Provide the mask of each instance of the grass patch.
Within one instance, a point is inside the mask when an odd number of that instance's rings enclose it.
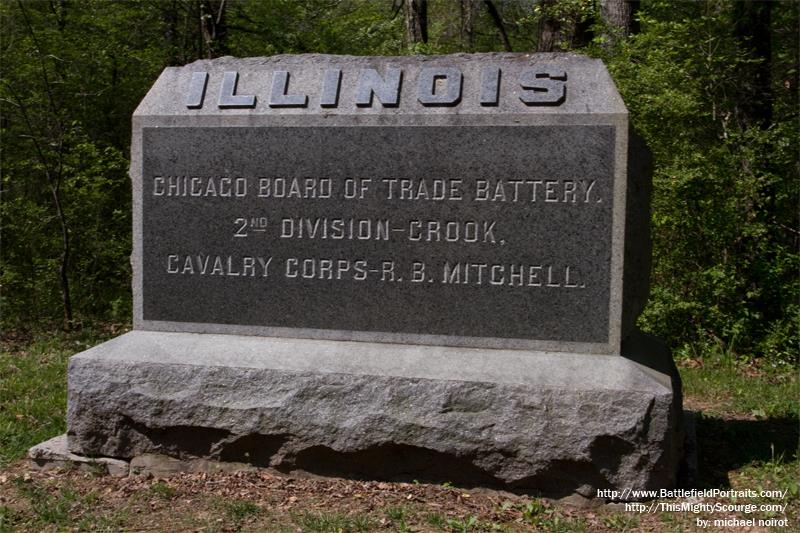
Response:
[[[477,531],[479,526],[478,517],[471,515],[466,517],[447,520],[447,525],[453,533],[469,533],[473,531]]]
[[[66,396],[66,370],[69,356],[89,348],[121,332],[119,327],[98,327],[88,326],[72,333],[52,332],[37,333],[24,342],[3,341],[0,347],[0,407],[0,464],[0,468],[15,460],[22,458],[30,447],[65,432]]]
[[[152,496],[165,500],[169,500],[175,497],[176,493],[176,489],[162,481],[158,481],[149,487],[149,491]]]
[[[304,505],[301,511],[274,505],[287,497],[273,495],[283,489],[280,483],[261,493],[232,490],[214,492],[216,486],[189,489],[180,479],[166,482],[134,479],[124,481],[72,471],[53,475],[7,475],[0,482],[0,494],[9,498],[0,501],[0,531],[87,530],[118,530],[160,527],[175,530],[251,530],[359,533],[379,530],[464,532],[538,530],[555,532],[660,530],[681,532],[694,523],[679,514],[667,512],[648,517],[619,512],[598,513],[570,511],[546,500],[513,498],[501,504],[479,507],[457,503],[451,482],[425,490],[438,492],[432,503],[418,493],[414,499],[388,498],[376,491],[378,508],[366,505],[370,498],[354,500],[344,496],[334,506]],[[798,460],[800,389],[796,372],[760,369],[714,353],[705,358],[680,361],[687,407],[696,411],[695,424],[698,439],[699,471],[697,487],[743,488],[786,491],[787,516],[794,525],[800,517],[800,464]],[[20,466],[8,464],[22,457],[30,446],[63,432],[66,404],[66,369],[68,357],[122,331],[86,328],[74,334],[43,334],[21,341],[3,343],[0,361],[0,467],[19,472]],[[99,489],[120,483],[126,490]],[[330,493],[306,491],[313,503],[315,495]],[[255,477],[247,483],[269,483]]]
[[[544,530],[550,532],[582,532],[588,530],[588,526],[584,520],[562,516],[557,509],[537,499],[517,507],[522,513],[522,521],[526,524],[533,527],[537,530]]]
[[[373,518],[365,514],[347,514],[335,512],[314,512],[306,511],[291,514],[294,523],[301,527],[305,531],[320,533],[349,533],[370,532],[377,529],[378,525]]]
[[[118,529],[128,518],[126,509],[117,509],[107,515],[97,514],[97,509],[101,506],[102,498],[96,491],[90,491],[83,495],[68,483],[57,485],[43,484],[21,478],[13,478],[12,485],[16,488],[16,492],[27,502],[29,513],[22,513],[9,509],[4,513],[0,511],[0,532],[6,526],[8,531],[15,530],[24,530],[39,531],[47,527],[54,527],[59,530],[74,528],[81,531],[102,529],[109,530]]]
[[[385,509],[385,514],[389,520],[391,520],[397,527],[399,532],[404,533],[412,530],[408,527],[408,521],[412,514],[412,513],[406,506],[392,506]]]
[[[433,527],[444,530],[447,526],[447,519],[443,514],[439,513],[427,513],[424,518],[426,524]]]
[[[605,527],[619,533],[637,530],[640,522],[638,516],[628,513],[615,513],[602,518],[602,522]]]
[[[509,524],[504,524],[485,519],[483,520],[478,516],[470,514],[463,517],[446,519],[443,529],[449,533],[466,533],[489,532],[495,532],[518,531],[518,527],[510,528]]]
[[[9,507],[0,504],[0,533],[9,533],[14,529],[12,529],[15,522],[15,512]]]
[[[18,478],[14,481],[21,495],[27,499],[33,512],[41,523],[65,526],[71,522],[71,511],[78,501],[78,495],[68,486],[59,488],[55,493],[51,493],[35,483],[24,481]]]
[[[685,394],[700,399],[702,410],[708,415],[739,414],[761,419],[790,416],[797,418],[800,414],[800,381],[796,372],[778,371],[764,371],[748,375],[748,368],[721,364],[713,361],[697,368],[681,368]]]
[[[108,515],[99,515],[90,514],[86,516],[77,523],[77,530],[82,531],[121,531],[125,529],[125,524],[129,523],[131,519],[130,515],[127,509],[123,509],[115,510]]]
[[[264,513],[264,509],[255,503],[248,500],[235,499],[233,500],[225,500],[219,503],[219,507],[227,519],[237,524],[240,524],[249,519],[259,516]]]
[[[755,488],[769,484],[792,493],[797,493],[800,468],[798,449],[800,441],[800,383],[797,372],[784,369],[761,369],[743,364],[725,352],[712,351],[704,359],[679,361],[688,407],[698,412],[695,418],[698,446],[699,477],[698,484],[702,487],[728,487],[736,483],[745,488]]]
[[[732,475],[732,480],[736,485],[748,487],[759,492],[779,490],[786,491],[786,503],[796,505],[800,504],[800,460],[787,460],[781,455],[764,462],[755,462],[746,466]]]

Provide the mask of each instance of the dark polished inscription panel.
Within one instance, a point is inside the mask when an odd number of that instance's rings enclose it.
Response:
[[[143,316],[144,320],[339,330],[603,343],[608,341],[615,128],[601,125],[558,126],[362,127],[179,127],[143,129]]]

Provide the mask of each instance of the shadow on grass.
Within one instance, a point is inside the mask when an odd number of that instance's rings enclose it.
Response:
[[[700,488],[729,487],[729,472],[755,462],[766,462],[780,458],[787,462],[797,460],[800,421],[794,416],[771,418],[760,420],[734,420],[698,414],[695,419],[697,437],[698,469],[697,483]]]

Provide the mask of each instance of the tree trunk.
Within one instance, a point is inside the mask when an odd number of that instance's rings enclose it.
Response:
[[[632,30],[634,7],[634,2],[627,0],[600,0],[600,16],[605,25],[604,38],[605,36],[604,47],[608,49],[613,48],[619,41],[624,39],[629,36]]]
[[[427,16],[427,0],[405,0],[404,5],[407,44],[412,45],[418,43],[427,43],[428,39]]]
[[[226,0],[201,0],[200,7],[200,13],[201,29],[204,46],[204,54],[207,59],[210,59],[224,55],[228,52],[226,41],[227,28],[226,21]]]
[[[181,58],[179,55],[180,46],[178,40],[179,35],[178,26],[179,19],[178,8],[176,0],[172,0],[171,2],[162,4],[162,15],[165,27],[164,32],[165,43],[167,48],[167,66],[176,66],[181,64]]]
[[[495,6],[491,0],[485,0],[485,4],[490,15],[500,35],[505,51],[509,52],[513,51],[501,17]]]
[[[474,0],[460,0],[461,16],[461,38],[462,48],[467,51],[470,52],[474,51],[475,43],[474,29],[475,9]]]
[[[560,49],[558,42],[560,38],[560,22],[550,14],[552,8],[555,4],[557,0],[542,0],[540,5],[542,9],[543,15],[539,23],[539,37],[537,47],[537,52],[552,52]]]
[[[51,12],[56,16],[58,31],[63,32],[66,26],[67,0],[58,0],[58,7],[53,0],[50,0],[49,5]]]
[[[70,247],[69,230],[65,214],[61,205],[60,192],[60,183],[55,185],[51,185],[51,189],[57,213],[61,227],[62,245],[62,251],[59,272],[59,276],[62,295],[63,317],[63,331],[71,331],[73,324],[73,315],[68,274],[69,270],[70,252]]]
[[[572,36],[570,49],[576,49],[586,47],[592,42],[594,35],[592,28],[594,23],[592,17],[588,17],[584,20],[578,21],[575,25],[573,34]]]
[[[756,124],[764,128],[768,127],[772,120],[771,61],[771,1],[762,1],[746,0],[735,3],[735,33],[743,49],[748,50],[750,56],[757,61],[744,78],[745,82],[741,84],[737,105],[737,115],[743,127]]]

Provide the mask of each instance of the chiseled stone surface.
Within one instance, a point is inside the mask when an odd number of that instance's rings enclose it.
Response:
[[[646,149],[629,129],[627,111],[601,61],[568,54],[478,54],[426,57],[281,56],[245,59],[223,58],[165,70],[134,114],[132,143],[134,331],[71,358],[69,368],[68,445],[72,454],[132,459],[131,469],[162,473],[209,468],[213,461],[346,476],[475,484],[556,496],[595,497],[597,488],[650,489],[674,486],[682,452],[681,386],[669,351],[632,328],[647,298],[650,249],[648,232],[649,164]],[[371,98],[359,79],[386,80]],[[297,194],[276,193],[280,180],[289,188],[295,179]],[[400,179],[411,184],[399,199]]]
[[[307,54],[238,59],[227,57],[165,69],[134,114],[132,135],[134,323],[136,329],[570,352],[617,355],[645,300],[650,255],[646,237],[648,174],[629,132],[627,111],[602,61],[572,54],[456,54],[444,56],[364,57]],[[409,184],[407,198],[399,199],[402,179]],[[369,100],[366,80],[372,80],[375,94]]]
[[[106,457],[89,457],[72,453],[68,450],[67,435],[63,434],[52,438],[28,449],[28,458],[32,467],[36,469],[45,470],[68,468],[76,468],[95,472],[99,470],[113,476],[124,477],[129,474],[129,463],[123,460]]]
[[[145,320],[309,329],[437,335],[452,344],[454,337],[608,344],[615,132],[612,126],[566,125],[555,127],[485,126],[463,127],[323,127],[149,128],[144,131],[144,176],[149,181],[143,193],[144,315]],[[241,198],[167,197],[166,177],[153,182],[153,176],[221,174],[225,168],[241,174]],[[259,198],[259,183],[263,176],[323,176],[330,184],[332,198]],[[458,200],[398,200],[401,179],[424,185],[434,194],[434,178],[445,184],[458,183]],[[353,176],[369,176],[369,189],[362,200],[347,200],[345,182]],[[233,223],[248,212],[265,220],[265,228],[243,228],[246,237],[232,237],[245,222]],[[475,200],[507,194],[508,202]],[[350,238],[350,221],[354,221],[353,233],[370,238]],[[391,274],[383,269],[391,261]]]
[[[630,357],[415,346],[201,334],[133,331],[70,359],[68,433],[72,453],[127,458],[154,452],[186,459],[196,457],[327,474],[472,483],[561,496],[576,493],[593,497],[597,488],[654,488],[674,485],[681,452],[680,386],[669,353],[650,338],[639,335],[624,348]]]

